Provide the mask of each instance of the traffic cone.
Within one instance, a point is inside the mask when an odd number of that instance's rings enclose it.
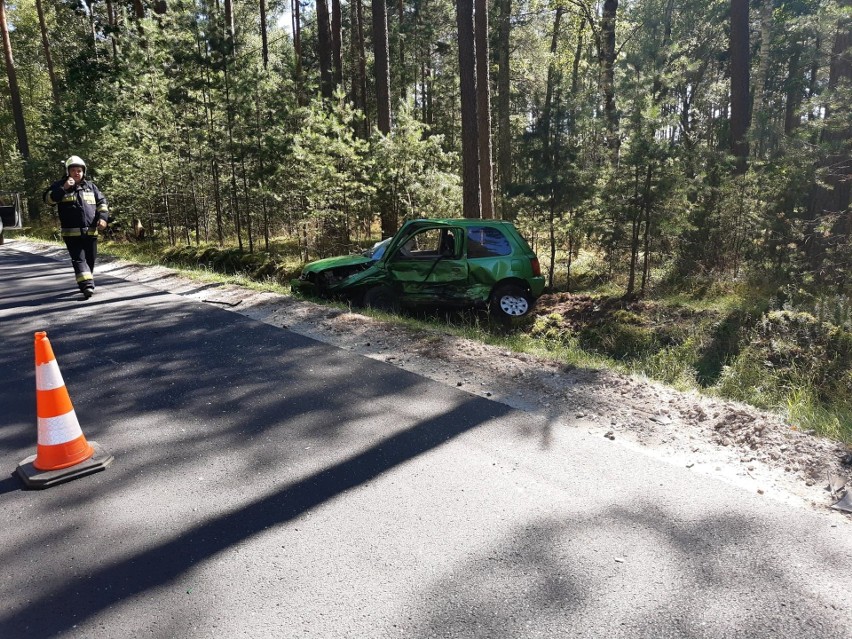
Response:
[[[46,332],[35,332],[35,362],[38,438],[36,455],[27,458],[18,465],[18,474],[29,487],[44,488],[102,470],[113,461],[113,457],[105,453],[95,441],[89,443],[83,435]]]

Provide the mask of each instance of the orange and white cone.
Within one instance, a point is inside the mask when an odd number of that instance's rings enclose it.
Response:
[[[35,360],[38,438],[37,454],[33,464],[36,469],[46,471],[63,469],[77,464],[89,458],[95,453],[84,437],[49,341],[45,332],[36,332],[35,337]]]
[[[22,461],[18,468],[19,475],[29,486],[46,487],[103,469],[112,461],[112,457],[104,454],[95,442],[89,443],[83,434],[46,332],[36,332],[35,337],[35,364],[38,434],[36,455]]]

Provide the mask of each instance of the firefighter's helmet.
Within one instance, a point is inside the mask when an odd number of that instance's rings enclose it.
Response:
[[[66,171],[70,169],[73,166],[79,166],[83,168],[84,174],[86,170],[86,165],[84,161],[79,156],[73,155],[67,159],[65,163]]]

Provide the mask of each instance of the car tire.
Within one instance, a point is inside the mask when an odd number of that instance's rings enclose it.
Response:
[[[498,285],[493,291],[490,299],[489,308],[492,317],[503,323],[521,319],[527,316],[533,308],[533,300],[527,291],[518,285],[509,283]]]
[[[364,295],[363,302],[364,307],[389,313],[397,313],[399,310],[399,302],[395,293],[391,287],[384,285],[380,285],[368,289]]]

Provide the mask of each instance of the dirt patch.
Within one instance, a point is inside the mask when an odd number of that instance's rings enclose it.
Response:
[[[576,330],[612,321],[613,317],[621,317],[622,321],[653,325],[658,328],[667,325],[694,322],[698,319],[705,319],[713,315],[708,311],[697,311],[681,307],[665,307],[653,301],[637,299],[626,299],[615,297],[603,297],[594,295],[565,293],[545,294],[537,300],[535,310],[537,315],[559,314],[567,325]]]
[[[104,257],[98,271],[217,306],[406,369],[440,382],[515,408],[544,415],[552,428],[582,428],[601,437],[601,446],[622,445],[715,478],[774,499],[814,509],[846,525],[852,524],[852,517],[829,507],[839,499],[828,491],[830,477],[847,479],[852,485],[852,448],[805,432],[777,415],[734,402],[678,391],[652,381],[600,370],[568,369],[558,363],[461,338],[437,330],[421,331],[282,295],[258,292],[232,285],[204,284],[184,277],[169,268],[143,266]],[[16,240],[11,247],[65,260],[64,248]],[[566,310],[559,305],[584,303],[555,296],[544,302],[541,312]],[[543,446],[549,434],[541,433]],[[596,312],[590,301],[590,313]]]

